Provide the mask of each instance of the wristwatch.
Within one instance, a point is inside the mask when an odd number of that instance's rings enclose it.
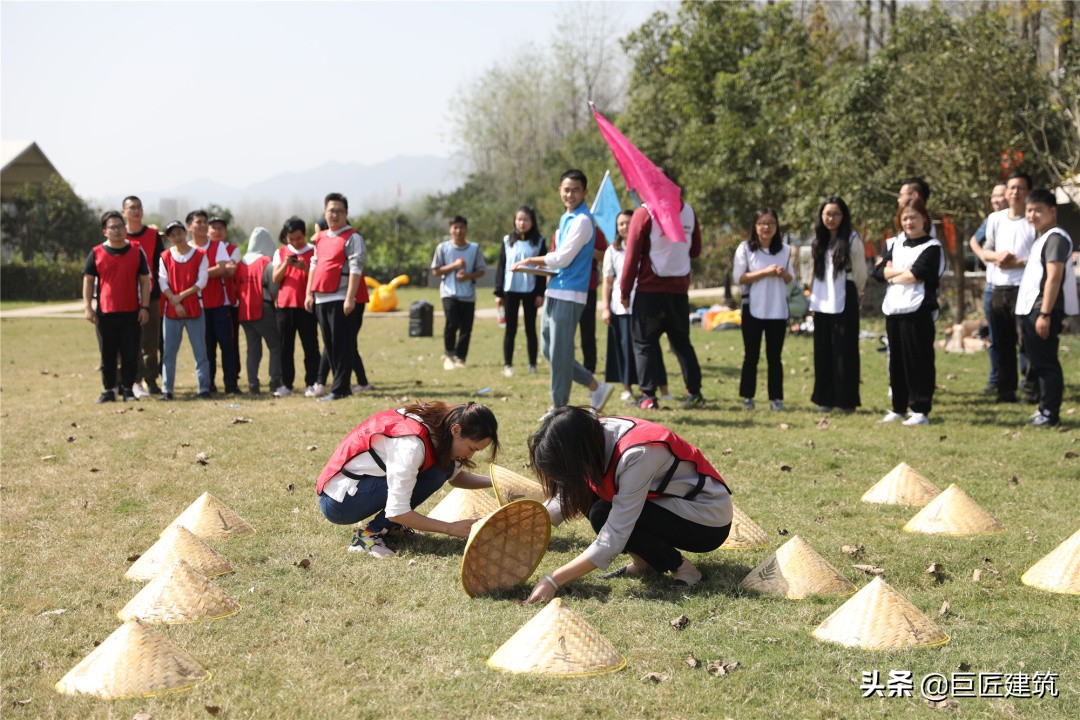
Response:
[[[1048,313],[1040,311],[1038,314],[1038,317],[1045,317],[1049,318],[1050,317],[1050,313]]]

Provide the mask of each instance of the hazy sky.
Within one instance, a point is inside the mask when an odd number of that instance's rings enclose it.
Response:
[[[332,160],[370,164],[405,154],[453,155],[447,131],[451,97],[472,79],[527,42],[542,45],[549,40],[565,2],[20,2],[4,0],[0,7],[0,132],[5,140],[34,140],[81,195],[90,197],[159,191],[206,176],[237,188],[286,171],[308,169]],[[624,34],[668,2],[617,2],[616,11]]]

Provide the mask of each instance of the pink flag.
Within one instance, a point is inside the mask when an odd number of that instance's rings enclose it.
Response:
[[[669,179],[617,129],[597,111],[594,103],[589,103],[600,131],[611,150],[628,189],[637,192],[648,207],[650,213],[668,239],[677,242],[687,242],[685,231],[680,221],[681,201],[681,189]]]

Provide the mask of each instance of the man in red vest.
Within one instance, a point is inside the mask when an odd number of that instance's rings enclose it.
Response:
[[[235,342],[232,326],[230,306],[227,300],[224,281],[225,276],[235,272],[235,266],[228,253],[225,243],[209,239],[209,217],[205,210],[196,210],[189,213],[186,218],[187,229],[191,236],[191,245],[208,259],[208,281],[201,294],[205,325],[207,357],[209,363],[210,393],[216,392],[214,381],[216,373],[216,347],[221,346],[225,393],[237,394],[241,392],[238,386],[239,367],[234,362],[233,346]]]
[[[140,250],[127,242],[125,222],[120,212],[108,211],[101,216],[101,224],[105,241],[92,249],[84,266],[83,295],[86,320],[97,326],[100,337],[101,365],[104,390],[96,402],[102,403],[116,400],[116,360],[118,353],[121,361],[120,386],[124,402],[137,400],[132,389],[134,385],[140,336],[139,327],[146,324],[149,317],[150,273],[146,259]],[[98,289],[98,306],[96,310],[91,306],[96,282]]]
[[[156,282],[151,282],[149,303],[142,297],[143,304],[148,305],[149,319],[141,328],[141,352],[139,356],[133,390],[136,396],[161,394],[157,379],[160,373],[160,290]],[[152,278],[156,278],[160,262],[160,255],[165,249],[163,240],[157,228],[143,225],[144,212],[142,202],[136,195],[124,198],[121,211],[126,225],[127,240],[130,244],[141,249],[147,261]]]
[[[218,216],[211,216],[209,220],[209,237],[211,241],[218,240],[225,248],[230,261],[222,278],[226,296],[226,305],[229,310],[232,332],[232,365],[240,372],[242,367],[239,352],[240,323],[238,294],[235,276],[241,260],[239,247],[228,241],[228,219]],[[208,355],[212,355],[212,350],[208,345]]]
[[[330,360],[334,378],[330,393],[318,398],[319,402],[336,400],[352,395],[349,379],[354,357],[357,352],[356,338],[357,328],[350,318],[357,310],[357,295],[361,284],[366,249],[363,237],[347,223],[348,202],[343,194],[331,193],[324,198],[324,212],[329,228],[319,232],[314,241],[315,248],[311,262],[304,307],[316,315]]]
[[[185,225],[177,221],[167,224],[165,233],[172,246],[169,250],[162,254],[158,280],[161,291],[166,300],[163,324],[162,387],[161,400],[172,400],[176,373],[176,360],[183,334],[186,328],[195,360],[199,399],[210,400],[210,378],[205,344],[206,340],[205,319],[199,295],[208,283],[208,261],[205,254],[188,244]]]

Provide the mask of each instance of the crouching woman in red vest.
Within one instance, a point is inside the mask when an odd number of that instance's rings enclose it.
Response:
[[[474,402],[454,405],[421,401],[403,408],[383,411],[368,418],[345,437],[320,474],[316,486],[321,511],[330,522],[345,525],[371,518],[365,525],[357,527],[349,550],[365,552],[379,558],[393,557],[396,553],[385,544],[385,536],[401,527],[467,538],[475,519],[468,519],[450,523],[432,519],[414,510],[448,481],[452,486],[470,489],[491,487],[491,478],[469,472],[474,454],[490,448],[493,461],[499,448],[497,420],[491,410]]]
[[[551,600],[561,586],[598,568],[605,569],[623,551],[631,557],[631,563],[601,577],[638,576],[650,570],[672,574],[674,585],[689,587],[701,581],[703,575],[678,551],[683,550],[700,553],[717,549],[727,537],[732,519],[731,493],[721,476],[695,447],[663,426],[636,418],[595,416],[581,408],[566,406],[552,410],[529,441],[531,464],[549,499],[546,505],[554,523],[580,515],[587,516],[598,537],[581,555],[544,577],[534,586],[527,603]]]

